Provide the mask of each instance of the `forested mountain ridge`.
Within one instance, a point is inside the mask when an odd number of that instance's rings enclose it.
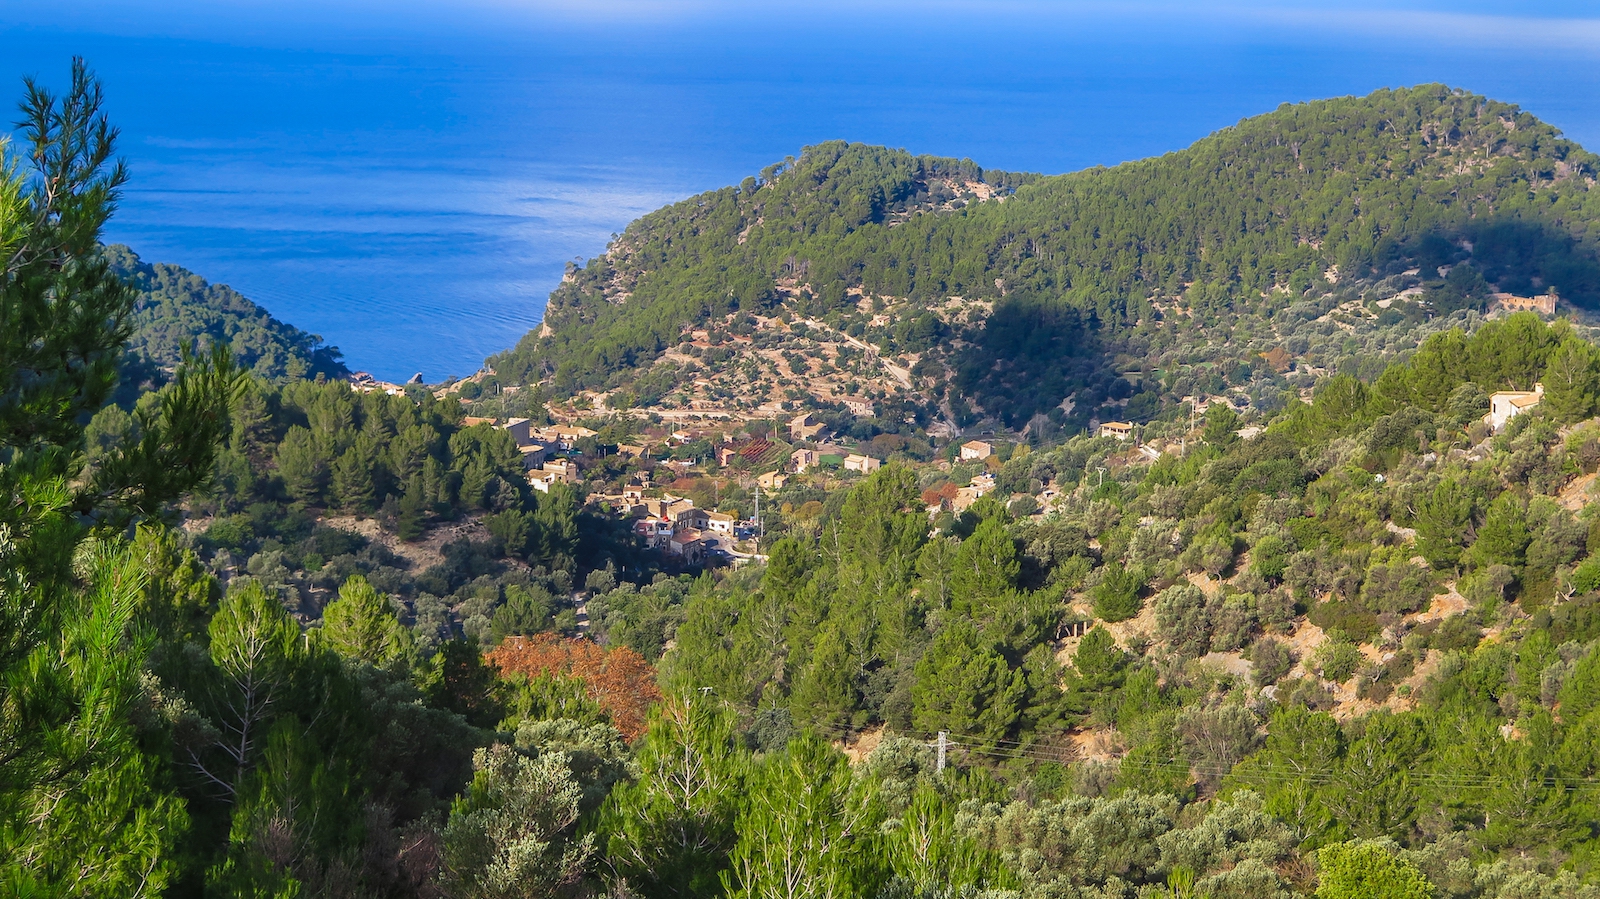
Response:
[[[1414,287],[1435,293],[1396,311],[1407,327],[1470,309],[1482,311],[1492,290],[1523,294],[1554,290],[1570,305],[1600,304],[1595,157],[1519,108],[1435,84],[1286,106],[1160,157],[1053,177],[1021,176],[844,142],[822,144],[741,184],[678,203],[634,222],[602,255],[571,271],[551,297],[545,327],[491,362],[504,381],[546,381],[555,397],[612,391],[625,404],[686,403],[698,379],[730,406],[810,389],[805,368],[832,365],[845,334],[863,341],[915,378],[856,378],[868,393],[907,399],[931,418],[943,413],[968,421],[968,403],[1016,428],[1072,398],[1080,426],[1107,401],[1120,402],[1113,378],[1132,373],[1135,386],[1169,397],[1179,385],[1137,381],[1140,372],[1174,380],[1198,362],[1225,371],[1284,341],[1300,326],[1354,299],[1364,306]],[[808,366],[785,373],[775,357],[726,386],[668,350],[685,340],[718,347],[720,338],[774,329],[768,320],[786,313],[836,331]],[[955,171],[965,192],[957,203],[916,202],[930,171]],[[1319,366],[1337,371],[1344,357],[1336,352]],[[1463,269],[1448,286],[1435,272]],[[724,338],[741,361],[752,357]]]
[[[186,361],[127,411],[110,399],[136,298],[108,267],[97,237],[123,182],[96,85],[80,62],[61,101],[27,84],[26,158],[0,153],[0,221],[20,223],[0,260],[0,590],[0,895],[375,899],[1600,899],[1600,350],[1573,324],[1527,312],[1483,320],[1490,285],[1463,245],[1440,238],[1438,277],[1378,272],[1353,296],[1348,276],[1268,317],[1163,302],[1166,329],[1099,325],[1092,362],[1124,367],[1137,340],[1169,359],[1200,334],[1218,354],[1253,349],[1262,323],[1316,335],[1287,346],[1319,386],[1246,424],[1230,402],[1149,421],[1138,444],[1101,435],[993,437],[969,446],[884,433],[871,440],[890,460],[872,472],[838,459],[749,484],[778,457],[765,421],[720,424],[731,455],[624,416],[593,415],[593,431],[468,418],[455,396],[543,415],[539,390],[506,390],[490,375],[439,390],[245,374],[222,353]],[[756,348],[775,335],[864,349],[792,314],[730,324],[725,343]],[[700,566],[680,552],[720,528],[743,562]],[[1251,390],[1296,383],[1233,359],[1243,371],[1189,367]],[[931,195],[881,218],[952,220],[965,212]],[[1106,395],[1128,405],[1210,383],[1181,372],[1133,395]],[[724,369],[707,332],[665,356]],[[774,283],[780,306],[814,299],[794,276]],[[1513,415],[1492,388],[1539,382]],[[890,334],[896,342],[939,336],[920,325]]]
[[[209,282],[200,276],[173,264],[145,262],[125,245],[110,245],[104,250],[113,272],[140,293],[132,314],[133,335],[128,345],[129,355],[169,370],[179,363],[183,348],[219,343],[228,346],[235,360],[244,368],[268,379],[298,378],[322,373],[336,377],[348,374],[337,349],[323,344],[321,337],[287,324],[228,286]]]

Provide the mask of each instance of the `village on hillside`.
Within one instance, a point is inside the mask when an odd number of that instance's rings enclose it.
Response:
[[[667,564],[683,568],[740,564],[761,559],[762,503],[779,501],[788,486],[807,482],[828,490],[880,469],[886,460],[863,452],[859,442],[838,435],[814,412],[800,412],[777,429],[756,434],[731,422],[679,427],[657,426],[629,439],[606,443],[600,430],[575,424],[540,425],[527,418],[465,417],[464,426],[487,425],[509,432],[521,453],[531,489],[547,494],[556,483],[580,488],[585,504],[629,523],[643,546],[661,554]],[[981,498],[997,493],[999,469],[1029,446],[983,433],[943,444],[933,466],[952,476],[922,494],[930,519],[961,514]],[[1243,404],[1227,396],[1184,397],[1192,413],[1189,425],[1178,434],[1145,439],[1143,426],[1126,420],[1098,423],[1095,436],[1127,445],[1106,458],[1111,467],[1158,460],[1165,454],[1183,455],[1199,436],[1199,423],[1214,404],[1239,413]],[[1543,386],[1536,383],[1530,391],[1496,391],[1482,420],[1488,434],[1500,432],[1512,418],[1537,406],[1544,396]],[[1062,494],[1053,479],[999,496],[1016,515],[1037,516],[1049,512]],[[1244,424],[1233,433],[1247,441],[1262,433],[1260,425]],[[707,480],[714,486],[711,501],[687,494],[701,492]],[[723,483],[730,487],[727,497],[720,496]]]

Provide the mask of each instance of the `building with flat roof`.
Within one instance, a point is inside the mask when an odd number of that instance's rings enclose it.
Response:
[[[531,444],[536,442],[533,435],[533,429],[531,420],[524,418],[511,418],[499,427],[510,433],[519,445]]]
[[[1542,400],[1544,393],[1543,383],[1535,383],[1533,391],[1500,391],[1490,395],[1490,411],[1484,420],[1496,431],[1501,430],[1510,419],[1538,405]]]

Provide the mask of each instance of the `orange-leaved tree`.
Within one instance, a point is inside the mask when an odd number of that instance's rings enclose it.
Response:
[[[486,659],[503,672],[521,674],[531,679],[551,675],[575,678],[583,682],[589,695],[609,717],[613,725],[631,742],[644,732],[650,708],[663,697],[655,681],[656,670],[643,656],[626,646],[606,648],[586,638],[563,638],[547,632],[526,637],[509,637],[486,655]]]

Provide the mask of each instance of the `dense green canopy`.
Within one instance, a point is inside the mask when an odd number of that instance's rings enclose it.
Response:
[[[226,285],[210,283],[198,275],[172,264],[144,262],[125,245],[110,245],[104,252],[113,273],[139,291],[129,320],[133,328],[127,348],[130,354],[168,370],[178,363],[183,350],[196,344],[226,346],[241,366],[264,378],[277,379],[324,374],[337,377],[347,373],[337,349],[323,345],[321,338],[285,323]]]
[[[571,271],[549,300],[544,330],[491,361],[504,378],[527,382],[549,378],[558,394],[630,384],[682,331],[734,311],[788,310],[841,323],[865,320],[854,293],[910,301],[896,313],[905,321],[953,296],[994,303],[985,325],[930,333],[934,355],[946,358],[955,391],[1020,424],[1083,386],[1102,359],[1122,349],[1140,356],[1141,339],[1159,329],[1166,302],[1177,301],[1197,323],[1219,311],[1268,319],[1311,290],[1405,269],[1434,270],[1457,262],[1489,287],[1525,294],[1549,289],[1582,306],[1600,305],[1600,201],[1592,190],[1597,158],[1514,106],[1436,84],[1280,107],[1161,157],[1052,177],[986,171],[973,164],[842,142],[821,143],[747,181],[666,207],[636,221],[602,255]],[[870,339],[906,341],[902,335],[865,328]]]

